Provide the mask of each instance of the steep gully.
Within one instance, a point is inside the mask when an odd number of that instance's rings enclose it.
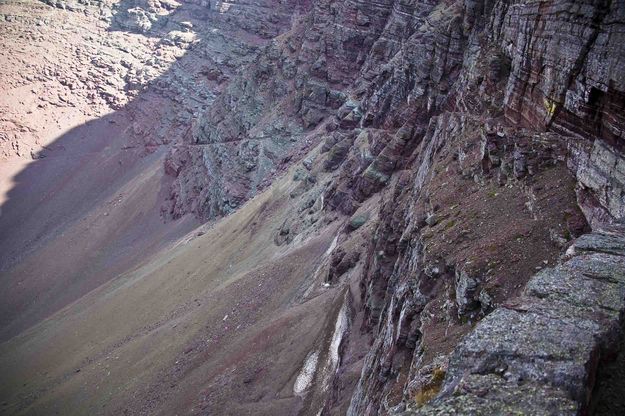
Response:
[[[599,379],[597,394],[592,394],[598,368],[617,355],[623,305],[622,233],[624,168],[622,153],[624,95],[623,6],[618,2],[551,2],[472,1],[381,3],[319,2],[284,6],[284,15],[258,20],[232,3],[200,4],[191,8],[216,10],[231,27],[254,33],[270,27],[265,47],[247,55],[252,64],[236,75],[200,70],[210,80],[226,76],[222,87],[210,86],[216,100],[189,119],[161,146],[153,131],[144,132],[146,155],[133,161],[165,156],[163,188],[149,219],[163,202],[164,230],[193,215],[202,221],[233,213],[210,228],[189,235],[172,250],[165,243],[147,252],[135,243],[143,267],[131,269],[132,259],[80,288],[60,302],[68,303],[125,270],[131,270],[2,346],[8,413],[42,413],[54,406],[63,411],[163,413],[175,408],[205,414],[377,414],[396,413],[451,414],[459,409],[471,413],[579,414],[594,410],[608,414],[621,404],[599,402],[592,397],[619,397]],[[125,11],[142,30],[172,25],[154,14],[155,4],[134,3]],[[25,324],[10,319],[4,328],[25,328],[64,304],[46,305]],[[177,85],[166,74],[149,85]],[[38,361],[34,358],[53,345],[63,345]],[[97,381],[103,369],[115,377],[103,383]],[[239,310],[234,336],[228,321]],[[76,359],[59,358],[61,350],[73,351]],[[284,269],[294,257],[302,270]],[[113,324],[120,315],[129,320],[125,325]],[[90,328],[112,328],[106,336]],[[262,296],[252,290],[272,285]],[[212,266],[204,266],[208,247]],[[168,241],[190,229],[183,226]],[[17,282],[15,270],[5,280]],[[30,270],[47,270],[40,263]]]

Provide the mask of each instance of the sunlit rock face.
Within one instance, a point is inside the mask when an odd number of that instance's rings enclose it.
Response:
[[[0,218],[0,272],[8,290],[0,305],[0,354],[10,411],[77,408],[107,414],[269,414],[273,415],[500,414],[620,414],[625,404],[604,398],[625,396],[619,378],[623,344],[623,274],[625,202],[625,5],[618,1],[529,0],[237,1],[24,1],[2,4],[0,81],[3,86],[0,151],[9,168]],[[111,365],[113,376],[100,384],[99,369]],[[50,340],[77,357],[68,360]],[[51,374],[52,383],[31,374]]]

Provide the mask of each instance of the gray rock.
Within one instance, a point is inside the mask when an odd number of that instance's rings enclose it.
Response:
[[[437,224],[438,222],[438,217],[433,213],[426,215],[425,222],[426,224],[431,227]]]
[[[367,212],[365,213],[356,215],[351,218],[349,222],[349,226],[350,230],[355,230],[359,228],[367,222],[369,218],[369,213]]]
[[[523,384],[519,385],[492,374],[485,375],[468,375],[458,387],[459,394],[429,405],[417,410],[407,411],[405,415],[439,416],[464,415],[486,416],[497,415],[522,415],[543,416],[550,415],[557,416],[577,414],[579,406],[559,390],[552,388],[540,388],[531,384]]]
[[[595,140],[590,148],[585,142],[572,142],[570,146],[571,157],[568,164],[574,171],[579,182],[585,190],[591,193],[598,202],[602,208],[582,204],[582,208],[592,224],[595,217],[602,217],[603,212],[595,212],[599,210],[604,211],[612,218],[621,219],[625,218],[625,156],[613,147],[607,145],[603,140]]]
[[[479,284],[478,280],[470,276],[463,270],[459,271],[456,271],[456,279],[455,296],[458,309],[458,313],[459,317],[465,316],[470,312],[475,310],[479,307],[478,294]]]
[[[580,237],[572,247],[571,258],[559,266],[541,271],[529,281],[521,297],[510,301],[482,320],[476,327],[455,349],[450,360],[445,381],[438,398],[422,408],[404,414],[433,415],[470,414],[478,415],[501,414],[545,415],[576,414],[588,406],[598,365],[603,357],[612,356],[620,336],[625,306],[625,227],[612,226],[601,231]]]

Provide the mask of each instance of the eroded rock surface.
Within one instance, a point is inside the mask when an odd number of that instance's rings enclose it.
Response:
[[[622,317],[625,306],[625,250],[614,241],[625,242],[625,228],[619,226],[593,232],[582,237],[568,249],[566,257],[572,257],[554,269],[545,269],[531,279],[520,297],[511,299],[480,322],[452,353],[441,393],[437,399],[413,414],[434,415],[452,414],[455,408],[472,414],[507,413],[534,414],[575,414],[588,409],[596,375],[600,362],[613,358],[623,326]],[[531,393],[532,400],[523,397],[521,392]],[[518,400],[509,394],[519,394]]]
[[[597,370],[620,353],[624,288],[625,5],[619,1],[534,0],[484,0],[350,2],[315,0],[305,2],[53,2],[57,14],[99,17],[95,32],[104,26],[112,32],[110,45],[86,42],[90,54],[101,56],[85,76],[69,71],[78,99],[101,103],[103,110],[121,107],[131,113],[128,146],[140,149],[141,157],[156,153],[164,173],[158,203],[163,220],[171,224],[193,217],[200,221],[239,218],[231,234],[246,236],[232,243],[232,250],[246,253],[249,237],[268,257],[261,260],[272,265],[280,259],[303,258],[297,268],[276,267],[284,289],[274,283],[262,298],[279,317],[268,326],[250,310],[236,318],[254,323],[247,335],[256,345],[275,346],[280,368],[290,370],[278,376],[231,339],[246,360],[237,365],[237,356],[220,368],[210,359],[210,343],[195,332],[166,357],[190,356],[158,370],[160,377],[143,390],[139,399],[121,407],[139,413],[146,409],[191,409],[200,413],[255,410],[268,415],[280,408],[303,415],[361,415],[400,414],[581,414],[592,408]],[[35,151],[17,139],[35,134],[21,119],[4,120],[9,127],[2,149],[7,155]],[[38,80],[62,90],[66,62],[49,75],[47,65],[33,69]],[[25,17],[16,20],[7,12],[1,29],[19,38],[11,23],[26,20],[29,36],[41,36]],[[301,311],[313,311],[321,317],[305,320],[315,331],[287,326]],[[286,352],[284,344],[303,337],[294,354]],[[235,264],[218,263],[213,269],[226,274]],[[121,37],[137,43],[136,49],[123,46]],[[227,329],[231,311],[219,324]],[[211,375],[196,370],[210,365]]]

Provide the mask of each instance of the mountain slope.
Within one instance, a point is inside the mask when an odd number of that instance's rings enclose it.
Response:
[[[14,414],[291,414],[312,415],[445,414],[519,411],[528,414],[611,414],[618,408],[625,384],[608,380],[618,372],[624,313],[622,272],[625,171],[625,58],[622,1],[447,0],[360,2],[315,0],[308,2],[133,2],[86,4],[55,3],[59,13],[97,14],[114,35],[136,40],[138,49],[121,48],[135,59],[115,90],[101,92],[106,105],[118,109],[63,136],[47,149],[23,172],[2,208],[2,283],[6,288],[0,359],[3,412]],[[538,401],[519,407],[519,399],[532,392]]]
[[[311,345],[318,345],[323,360],[325,344],[324,337],[343,302],[344,290],[324,289],[315,271],[324,261],[336,227],[331,225],[306,241],[287,249],[265,243],[283,212],[292,207],[286,192],[290,183],[282,181],[231,216],[202,232],[200,237],[196,231],[175,245],[155,255],[141,267],[124,274],[85,296],[48,319],[2,345],[2,391],[11,406],[5,410],[18,414],[75,414],[130,411],[140,414],[169,414],[173,411],[195,413],[191,410],[223,414],[265,413],[292,414],[303,406],[293,393],[292,385]]]

